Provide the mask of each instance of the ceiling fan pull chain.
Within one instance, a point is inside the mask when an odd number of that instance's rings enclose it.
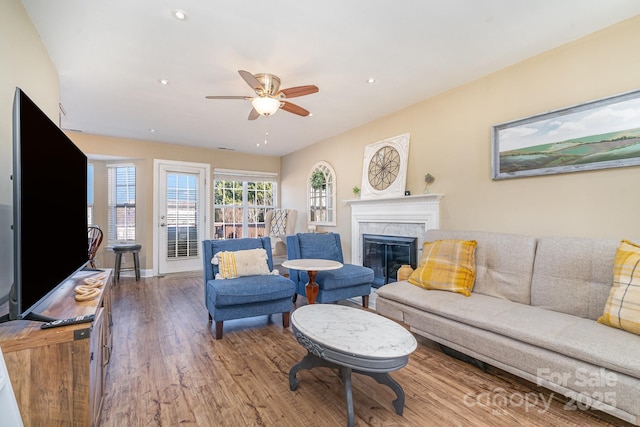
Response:
[[[265,132],[264,145],[267,145],[268,143],[268,127],[265,123]],[[259,147],[260,145],[260,143],[257,143],[256,146]],[[267,117],[268,119],[268,116]]]

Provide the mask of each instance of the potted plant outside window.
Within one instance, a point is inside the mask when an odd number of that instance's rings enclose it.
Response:
[[[324,173],[323,172],[319,170],[315,170],[312,174],[310,182],[311,186],[314,190],[320,190],[324,188],[326,184],[325,177]]]

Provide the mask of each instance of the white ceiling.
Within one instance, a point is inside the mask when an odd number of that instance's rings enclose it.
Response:
[[[274,155],[283,155],[389,114],[427,98],[640,13],[640,0],[327,0],[308,2],[296,0],[91,0],[22,0],[58,71],[61,102],[66,113],[62,121],[63,128],[96,134]],[[290,100],[314,113],[306,118],[281,111],[270,117],[247,121],[252,104],[243,100],[206,100],[205,95],[255,95],[236,70],[272,73],[282,78],[282,88],[311,84],[318,85],[320,92]],[[185,10],[189,19],[181,22],[171,16],[174,9]],[[365,82],[370,76],[377,80],[373,85]],[[169,85],[160,85],[159,79],[169,79]],[[263,143],[268,128],[268,145]]]

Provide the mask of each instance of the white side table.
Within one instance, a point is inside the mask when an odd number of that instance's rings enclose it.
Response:
[[[286,260],[282,265],[282,266],[289,269],[300,270],[306,270],[309,277],[309,282],[306,284],[305,289],[306,294],[309,304],[314,304],[318,294],[319,288],[315,280],[318,271],[332,270],[341,268],[343,264],[337,261],[321,259],[302,259]]]

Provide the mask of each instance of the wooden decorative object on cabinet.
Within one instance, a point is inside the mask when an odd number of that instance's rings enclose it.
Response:
[[[38,312],[51,317],[62,319],[91,314],[95,316],[92,322],[40,330],[41,322],[19,320],[0,324],[0,343],[19,408],[25,426],[61,425],[88,426],[97,425],[102,407],[105,379],[112,348],[112,325],[111,298],[112,270],[105,270],[107,274],[100,295],[92,301],[79,302],[75,300],[74,287],[82,284],[82,280],[95,272],[80,271],[77,278],[67,281],[38,307]]]

